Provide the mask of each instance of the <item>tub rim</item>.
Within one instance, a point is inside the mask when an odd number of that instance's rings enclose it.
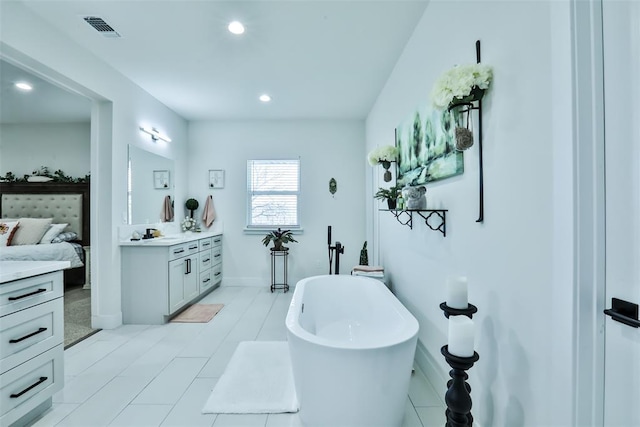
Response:
[[[296,283],[293,296],[291,300],[285,321],[288,332],[300,339],[324,347],[338,349],[361,350],[383,349],[402,344],[417,338],[419,330],[419,324],[417,320],[413,315],[383,283],[373,278],[362,276],[337,275],[342,279],[362,281],[369,281],[371,284],[379,289],[375,292],[388,292],[387,298],[392,306],[401,316],[404,321],[404,324],[400,331],[392,339],[388,339],[383,342],[377,342],[373,344],[369,344],[355,343],[347,341],[338,341],[320,337],[309,332],[300,325],[298,321],[301,310],[300,304],[296,298],[298,290],[303,293],[307,283],[316,279],[336,277],[336,275],[315,275],[300,280]]]

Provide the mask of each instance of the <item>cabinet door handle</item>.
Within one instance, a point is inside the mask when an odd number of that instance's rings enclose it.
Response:
[[[210,258],[206,258],[208,259],[204,259],[203,262],[204,263],[206,263],[210,261]]]
[[[218,254],[214,255],[214,258],[217,258],[221,256],[221,254]]]
[[[191,258],[187,258],[185,261],[185,266],[186,268],[185,275],[191,273]]]
[[[204,248],[205,247],[210,246],[211,244],[210,242],[206,242],[202,244]]]
[[[184,252],[184,249],[180,249],[178,250],[174,250],[173,254],[174,253],[175,254],[179,254]]]
[[[221,273],[222,272],[217,272],[213,275],[215,276],[219,276]]]
[[[9,297],[8,299],[9,301],[13,301],[28,297],[34,295],[44,292],[48,291],[45,289],[43,289],[41,288],[36,291],[19,296],[15,297]]]
[[[189,247],[189,250],[193,250],[198,249],[198,248],[197,244],[196,246]]]
[[[21,396],[39,385],[44,382],[49,378],[47,377],[40,377],[38,381],[30,386],[21,391],[21,392],[13,394],[10,395],[10,398],[17,398]]]
[[[14,339],[12,339],[8,342],[12,344],[17,343],[36,335],[43,332],[47,330],[47,328],[41,327],[36,331],[24,336],[20,338]]]
[[[214,243],[220,243],[221,241],[221,239],[216,239],[218,240],[214,240]]]
[[[208,279],[203,280],[203,283],[206,283],[210,281],[210,278],[206,278]]]

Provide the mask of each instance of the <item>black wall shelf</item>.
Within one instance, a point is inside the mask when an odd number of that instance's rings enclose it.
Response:
[[[434,231],[440,231],[446,238],[446,212],[449,210],[443,209],[408,210],[398,210],[380,209],[380,211],[386,211],[391,212],[399,223],[406,225],[411,229],[413,228],[413,214],[415,213],[421,217],[429,228]],[[436,222],[436,226],[432,226],[431,222]],[[439,222],[435,221],[439,220]]]

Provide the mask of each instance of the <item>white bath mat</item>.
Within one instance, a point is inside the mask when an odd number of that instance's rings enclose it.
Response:
[[[295,390],[287,341],[246,341],[240,343],[231,358],[224,372],[215,386],[202,411],[204,413],[282,413],[299,411]]]

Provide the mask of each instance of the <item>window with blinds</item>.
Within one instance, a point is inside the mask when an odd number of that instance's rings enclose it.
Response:
[[[298,210],[298,205],[300,190],[300,160],[248,160],[247,165],[247,213],[247,228],[273,228],[280,227],[289,229],[300,228]]]

